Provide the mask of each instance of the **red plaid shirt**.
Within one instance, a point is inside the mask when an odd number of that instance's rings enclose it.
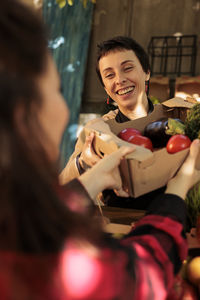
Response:
[[[66,299],[75,300],[143,300],[148,299],[159,300],[166,299],[168,292],[172,286],[175,274],[179,271],[182,261],[186,258],[187,252],[187,248],[185,236],[183,232],[183,224],[185,217],[185,211],[184,202],[177,196],[166,194],[158,197],[153,201],[149,214],[140,220],[129,234],[120,240],[113,239],[110,235],[105,234],[102,248],[98,248],[90,244],[86,241],[66,240],[65,247],[59,254],[39,255],[34,255],[0,252],[0,300],[62,300]],[[78,190],[82,190],[81,186],[76,179],[75,183]]]

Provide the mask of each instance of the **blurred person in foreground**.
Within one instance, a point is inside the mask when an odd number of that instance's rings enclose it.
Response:
[[[0,262],[0,300],[37,300],[41,299],[54,300],[69,299],[78,300],[122,299],[126,300],[165,299],[172,286],[173,280],[187,254],[187,245],[184,232],[185,208],[184,199],[188,190],[200,179],[200,172],[194,168],[200,148],[198,139],[192,143],[189,156],[175,177],[169,181],[165,192],[152,201],[148,214],[140,220],[130,232],[121,239],[115,239],[103,231],[101,223],[94,218],[94,205],[93,200],[100,191],[106,188],[116,188],[120,193],[122,186],[118,165],[124,156],[134,150],[133,147],[123,148],[104,158],[86,173],[61,187],[58,178],[58,170],[59,144],[68,119],[68,109],[60,92],[60,80],[51,56],[47,50],[46,35],[44,26],[34,12],[16,0],[0,0],[0,100],[1,104],[0,117]]]

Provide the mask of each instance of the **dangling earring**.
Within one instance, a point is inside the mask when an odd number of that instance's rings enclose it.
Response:
[[[145,81],[145,90],[147,97],[149,93],[149,80],[147,81]]]
[[[110,103],[110,96],[108,96],[106,100],[107,105],[111,104]]]

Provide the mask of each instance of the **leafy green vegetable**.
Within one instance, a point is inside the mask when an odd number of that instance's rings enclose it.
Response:
[[[187,209],[188,215],[190,221],[191,227],[196,227],[197,219],[197,218],[200,214],[200,183],[199,183],[195,185],[188,193],[185,201]]]
[[[166,134],[170,135],[181,134],[185,134],[185,125],[181,122],[176,119],[168,118],[168,129],[165,130]]]
[[[180,122],[175,119],[171,118],[168,119],[168,129],[166,129],[166,134],[172,135],[179,134],[184,134],[188,136],[191,140],[191,141],[197,138],[200,138],[200,103],[197,103],[188,111],[186,119],[184,124]]]
[[[188,215],[191,225],[191,227],[196,227],[197,222],[197,218],[200,214],[200,183],[197,183],[188,193],[185,202],[186,204]],[[185,122],[185,134],[192,140],[197,139],[195,138],[200,138],[200,104],[198,103],[197,103],[188,111],[187,116]]]
[[[198,103],[197,103],[188,111],[187,116],[185,122],[185,134],[192,140],[197,139],[195,138],[200,138],[200,104]]]
[[[159,104],[160,102],[160,101],[157,97],[153,96],[149,96],[150,99],[153,104]]]

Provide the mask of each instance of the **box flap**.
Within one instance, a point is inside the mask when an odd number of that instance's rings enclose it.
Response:
[[[98,127],[99,126],[102,121],[98,124],[98,126],[87,126],[84,128],[85,132],[85,135],[88,136],[92,130],[95,134],[95,138],[93,142],[93,146],[97,154],[102,158],[105,154],[109,154],[115,151],[120,147],[122,146],[126,146],[130,147],[132,145],[131,144],[119,138],[114,134],[109,129],[107,133],[102,132],[107,130],[108,125],[106,124],[107,126]],[[151,160],[152,158],[153,160],[153,154],[150,150],[140,146],[134,145],[135,149],[135,151],[131,153],[126,156],[126,159],[135,159],[139,161],[143,161],[147,159]],[[100,130],[103,129],[103,131]],[[99,130],[96,129],[98,128]]]
[[[95,119],[94,119],[87,123],[85,127],[87,129],[102,132],[100,133],[112,134],[112,132],[108,124],[101,118],[97,118]]]
[[[193,102],[188,99],[184,99],[180,97],[177,97],[170,99],[166,101],[162,102],[162,106],[163,105],[170,108],[178,107],[183,108],[190,108],[194,106],[195,102]]]

